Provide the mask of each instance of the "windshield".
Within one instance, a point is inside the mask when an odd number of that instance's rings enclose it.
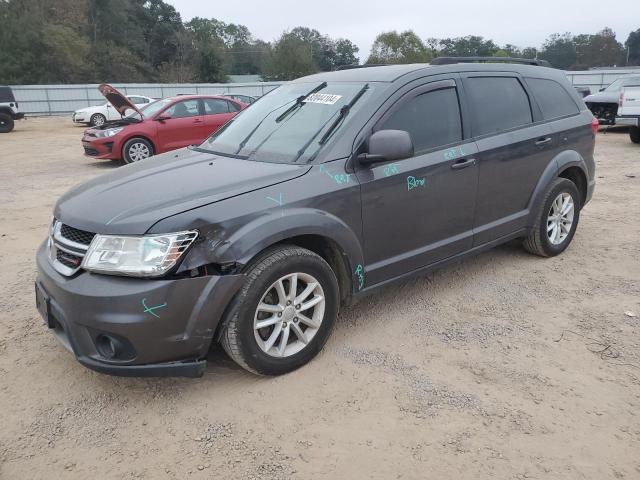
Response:
[[[624,80],[623,78],[619,78],[612,83],[607,87],[606,87],[604,91],[606,91],[610,92],[619,90],[622,87]]]
[[[144,117],[149,118],[157,113],[173,101],[171,98],[164,98],[166,99],[161,99],[137,108],[143,113]],[[137,112],[133,111],[131,114],[127,115],[127,118],[139,116]]]
[[[200,145],[200,149],[231,157],[259,161],[281,163],[303,163],[312,161],[322,146],[350,117],[349,112],[355,111],[367,102],[360,97],[370,95],[371,87],[363,83],[330,83],[319,82],[287,84],[282,86],[263,97],[249,108],[244,110]]]

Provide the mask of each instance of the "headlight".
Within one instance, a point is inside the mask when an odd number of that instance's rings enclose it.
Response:
[[[124,127],[118,127],[114,128],[110,128],[103,130],[97,130],[95,133],[96,137],[100,138],[111,137],[122,131]]]
[[[92,272],[136,276],[159,276],[164,274],[172,268],[198,235],[197,231],[186,231],[182,232],[156,235],[132,236],[96,235],[92,241],[82,263],[82,268]]]

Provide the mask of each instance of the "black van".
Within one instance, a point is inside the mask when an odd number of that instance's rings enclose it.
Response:
[[[153,157],[99,177],[70,190],[57,203],[48,237],[37,252],[36,304],[51,329],[85,366],[101,372],[123,375],[202,375],[211,344],[218,341],[237,363],[254,373],[273,375],[289,372],[311,360],[327,340],[341,305],[394,280],[432,270],[519,237],[527,250],[541,256],[554,256],[567,249],[577,229],[580,212],[595,190],[594,140],[598,124],[562,72],[523,59],[520,63],[468,63],[444,58],[429,65],[393,65],[316,74],[282,85],[239,114],[201,145]]]

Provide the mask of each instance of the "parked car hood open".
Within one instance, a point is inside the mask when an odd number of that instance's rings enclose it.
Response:
[[[109,84],[101,84],[98,88],[101,93],[116,110],[121,116],[125,116],[126,110],[133,110],[142,116],[141,111],[123,94]]]
[[[113,234],[144,234],[158,221],[173,215],[301,176],[310,170],[311,166],[247,161],[187,149],[170,152],[128,165],[79,185],[69,191],[59,199],[54,210],[55,217],[64,223],[76,228],[91,232]]]

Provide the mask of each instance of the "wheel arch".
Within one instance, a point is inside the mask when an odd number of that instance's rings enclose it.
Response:
[[[576,150],[566,150],[555,156],[549,163],[541,175],[531,196],[528,207],[529,215],[529,225],[533,225],[540,205],[549,186],[556,178],[561,177],[569,179],[575,183],[581,195],[582,206],[584,205],[587,196],[588,184],[588,169],[586,163],[581,155]]]
[[[157,154],[157,148],[155,142],[145,134],[135,134],[135,133],[130,135],[121,142],[121,158],[124,158],[124,149],[127,142],[133,139],[138,138],[148,141],[151,145],[153,149],[153,155]]]
[[[352,229],[339,218],[327,212],[311,208],[292,208],[277,211],[266,214],[258,212],[253,214],[253,218],[236,229],[224,225],[214,224],[203,219],[188,222],[189,228],[198,228],[201,233],[201,240],[198,245],[183,262],[178,271],[180,272],[210,264],[218,266],[221,272],[243,272],[265,251],[279,245],[290,244],[305,248],[321,256],[331,267],[336,275],[343,302],[349,302],[357,284],[356,268],[363,263],[363,253],[358,237]],[[164,230],[178,227],[173,225],[157,227]],[[208,227],[202,226],[205,221]]]

